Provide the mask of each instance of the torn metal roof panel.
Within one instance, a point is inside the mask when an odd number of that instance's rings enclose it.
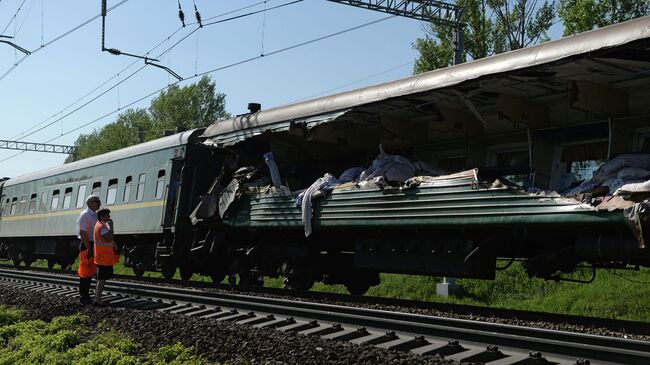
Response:
[[[393,99],[399,104],[401,98],[413,98],[418,95],[436,100],[440,98],[432,94],[437,90],[454,88],[462,94],[458,98],[467,99],[494,88],[501,80],[506,79],[519,83],[505,83],[513,92],[520,93],[519,97],[538,97],[545,87],[551,95],[556,87],[564,85],[565,81],[575,79],[588,79],[593,82],[624,83],[644,76],[650,63],[646,56],[650,53],[650,16],[638,19],[527,48],[501,54],[442,69],[437,70],[394,81],[258,112],[215,123],[206,129],[202,137],[214,139],[210,142],[219,145],[231,145],[259,134],[268,129],[274,129],[274,124],[317,120],[321,123],[333,121],[346,113],[374,105],[380,109],[386,100]],[[478,79],[485,80],[477,83],[467,83]],[[593,66],[594,62],[599,63],[598,70]],[[528,76],[532,81],[524,80]],[[471,89],[465,91],[465,85]]]

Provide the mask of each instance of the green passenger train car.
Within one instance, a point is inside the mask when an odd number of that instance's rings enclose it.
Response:
[[[103,207],[111,209],[116,231],[116,239],[127,255],[129,263],[140,273],[165,260],[153,263],[156,247],[173,243],[170,238],[174,232],[177,237],[191,236],[191,225],[188,218],[199,191],[204,191],[215,175],[202,168],[212,160],[212,149],[194,142],[202,130],[191,130],[127,148],[26,175],[6,181],[2,184],[0,231],[2,250],[16,265],[23,261],[27,266],[35,259],[47,259],[50,265],[59,264],[63,267],[70,267],[77,255],[79,242],[75,233],[76,221],[81,211],[86,208],[85,199],[92,194],[99,195]],[[164,248],[158,256],[165,257]]]

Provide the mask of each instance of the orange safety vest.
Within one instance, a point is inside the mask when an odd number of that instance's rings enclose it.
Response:
[[[98,220],[94,228],[94,262],[96,265],[107,266],[113,266],[119,261],[119,257],[113,248],[113,241],[107,241],[101,236],[100,231],[103,228],[109,228],[105,223]]]
[[[93,258],[87,257],[88,250],[86,249],[79,252],[79,258],[80,262],[78,267],[77,272],[80,278],[85,278],[92,277],[96,272],[96,265],[94,262]]]

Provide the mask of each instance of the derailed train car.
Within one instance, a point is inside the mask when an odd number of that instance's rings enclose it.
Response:
[[[197,263],[195,267],[209,267],[215,280],[236,272],[245,285],[260,275],[285,276],[289,288],[308,289],[315,280],[346,285],[355,294],[378,282],[378,273],[384,272],[480,278],[494,278],[497,260],[523,260],[529,275],[557,280],[580,265],[621,268],[650,265],[650,253],[645,247],[648,225],[648,191],[613,195],[625,182],[647,181],[650,171],[650,74],[650,17],[376,86],[273,109],[255,112],[212,125],[202,134],[204,144],[234,152],[237,161],[220,167],[222,172],[193,214],[198,233],[187,256]],[[346,182],[335,179],[355,166],[372,175],[381,145],[393,159],[403,158],[413,165],[410,177],[386,182],[357,179]],[[423,161],[456,174],[418,174],[416,165]],[[308,201],[308,210],[298,206],[304,188],[325,196]],[[578,185],[571,197],[556,194],[580,180],[595,180],[594,186]],[[598,165],[619,155],[618,169],[594,172]],[[637,169],[634,181],[621,169]],[[227,170],[226,165],[234,165],[241,170]]]
[[[97,179],[102,200],[115,200],[118,240],[125,244],[126,263],[139,275],[146,270],[161,270],[168,278],[179,268],[183,279],[197,273],[211,276],[214,281],[239,277],[239,285],[253,285],[259,276],[285,276],[288,288],[307,289],[316,281],[345,284],[351,293],[360,294],[378,282],[381,272],[480,278],[493,278],[499,260],[523,260],[530,276],[556,279],[580,266],[625,268],[650,265],[650,252],[644,247],[648,228],[648,193],[642,190],[614,196],[616,188],[632,181],[621,170],[632,168],[639,180],[650,167],[650,124],[650,19],[648,17],[568,38],[384,84],[268,110],[258,111],[216,123],[205,130],[192,131],[86,160],[3,183],[2,251],[12,259],[27,262],[36,257],[63,261],[61,252],[70,252],[72,219],[80,210],[58,207],[79,200],[78,180],[92,190]],[[136,180],[146,172],[143,203],[157,207],[147,212],[118,198],[131,176],[131,196],[137,195]],[[606,160],[619,161],[616,169],[602,169],[592,176],[596,166]],[[40,185],[46,190],[45,211],[34,212],[40,198]],[[580,180],[588,181],[571,189],[571,196],[556,194]],[[153,155],[155,143],[165,144],[155,161],[144,157]],[[113,170],[106,172],[106,162],[119,156]]]

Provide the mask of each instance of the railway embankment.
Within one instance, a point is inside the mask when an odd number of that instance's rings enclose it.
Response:
[[[317,337],[280,332],[271,329],[255,328],[222,321],[191,318],[182,315],[120,308],[100,308],[89,306],[81,306],[76,300],[51,294],[33,292],[0,286],[0,304],[21,309],[24,313],[24,320],[41,320],[49,322],[57,317],[81,314],[85,318],[80,325],[91,330],[92,337],[103,331],[114,331],[125,335],[142,349],[138,352],[141,359],[146,359],[146,354],[159,352],[161,347],[181,344],[203,358],[206,363],[251,364],[378,364],[450,364],[454,362],[434,357],[423,357],[412,354],[385,350],[371,346],[361,346],[349,343],[323,340]],[[0,347],[7,343],[0,343]]]

